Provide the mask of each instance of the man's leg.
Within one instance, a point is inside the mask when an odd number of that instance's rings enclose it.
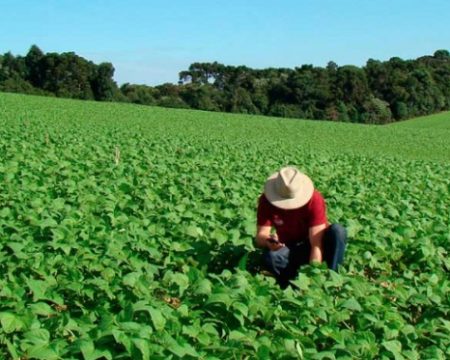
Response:
[[[323,239],[323,246],[324,252],[323,257],[327,264],[330,269],[337,271],[339,265],[343,262],[347,239],[347,234],[346,229],[342,226],[338,224],[331,224],[325,231]]]
[[[274,274],[279,284],[282,288],[286,288],[290,280],[296,277],[300,266],[304,265],[309,263],[310,248],[309,242],[298,244],[288,247],[286,246],[276,251],[264,251],[263,258],[268,270]]]
[[[276,251],[265,250],[263,254],[263,259],[265,264],[269,271],[273,273],[275,276],[279,276],[284,270],[288,266],[289,260],[289,255],[290,251],[288,247],[283,247]]]

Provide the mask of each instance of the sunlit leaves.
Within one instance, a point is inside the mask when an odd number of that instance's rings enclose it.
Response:
[[[448,163],[448,136],[444,127],[438,135],[427,129],[423,143],[412,128],[357,127],[353,125],[252,118],[121,105],[77,102],[0,94],[7,116],[0,118],[0,358],[72,359],[127,358],[145,359],[186,358],[219,359],[223,358],[386,359],[447,358],[449,345],[449,261],[448,194],[450,174]],[[309,174],[327,201],[329,221],[344,224],[350,236],[344,265],[337,274],[320,267],[304,267],[289,289],[281,290],[272,278],[260,275],[260,253],[253,247],[256,202],[267,176],[286,163],[296,165]],[[120,147],[120,159],[115,162],[115,149]],[[47,132],[51,142],[42,141]]]

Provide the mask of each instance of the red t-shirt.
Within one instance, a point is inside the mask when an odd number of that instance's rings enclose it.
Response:
[[[272,226],[276,229],[280,242],[290,244],[308,240],[309,236],[309,228],[315,226],[323,224],[327,224],[326,207],[324,199],[320,192],[315,189],[313,195],[309,202],[300,208],[289,210],[283,210],[271,204],[267,199],[264,194],[260,195],[257,213],[257,224],[260,226]]]

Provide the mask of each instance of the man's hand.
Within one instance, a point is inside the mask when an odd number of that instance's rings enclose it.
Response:
[[[323,259],[323,246],[322,241],[324,232],[326,228],[326,224],[322,224],[310,228],[309,231],[310,242],[311,244],[310,263],[315,263],[313,262],[321,263]]]
[[[269,226],[257,226],[256,243],[257,246],[263,248],[267,248],[272,251],[276,251],[285,246],[284,244],[279,242],[278,240],[278,236],[275,234],[271,234],[271,227]]]
[[[278,236],[275,234],[271,234],[269,238],[266,240],[267,246],[268,249],[272,251],[276,251],[280,249],[286,245],[280,242],[279,243]]]

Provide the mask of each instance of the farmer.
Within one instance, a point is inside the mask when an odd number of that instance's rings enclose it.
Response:
[[[256,245],[264,249],[263,260],[269,271],[274,274],[280,286],[284,288],[289,284],[289,280],[296,277],[299,267],[305,264],[325,261],[330,269],[337,270],[338,266],[343,260],[346,244],[346,229],[337,224],[330,225],[327,220],[325,202],[320,192],[314,189],[311,179],[296,168],[291,166],[283,168],[269,177],[265,184],[264,191],[259,198],[257,214],[257,226]]]

